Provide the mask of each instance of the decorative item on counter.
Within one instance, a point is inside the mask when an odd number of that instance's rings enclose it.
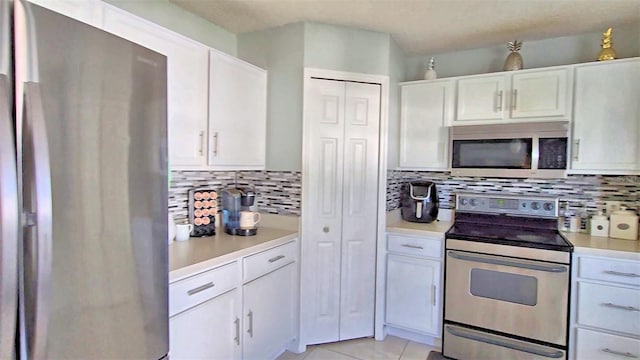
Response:
[[[610,227],[609,236],[615,238],[634,240],[638,240],[638,215],[632,210],[628,210],[623,206],[618,210],[613,212],[610,217]]]
[[[558,230],[561,231],[566,231],[568,230],[567,223],[566,221],[569,214],[567,210],[567,204],[565,203],[561,203],[559,207],[558,226]]]
[[[608,28],[606,32],[603,33],[602,41],[601,46],[602,48],[599,53],[597,60],[600,61],[612,60],[616,58],[616,54],[614,49],[612,47],[612,28]]]
[[[592,216],[590,222],[590,234],[593,236],[609,237],[609,221],[606,215],[600,210],[597,214]]]
[[[507,48],[510,50],[510,54],[506,58],[503,70],[508,71],[520,70],[523,69],[523,59],[519,51],[522,46],[522,42],[517,40],[512,41],[507,44]]]
[[[433,80],[437,78],[437,74],[435,70],[434,71],[435,61],[434,57],[430,57],[427,67],[427,69],[424,76],[425,80]]]
[[[580,215],[572,213],[569,220],[569,231],[572,232],[580,232],[581,228],[581,219]]]

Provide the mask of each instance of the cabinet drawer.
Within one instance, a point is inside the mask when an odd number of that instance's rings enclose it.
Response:
[[[297,242],[294,241],[244,258],[243,263],[243,282],[249,281],[267,273],[273,270],[295,261],[297,257]]]
[[[219,267],[201,274],[174,283],[169,286],[169,315],[172,316],[229,290],[237,286],[239,277],[237,262]]]
[[[607,281],[631,285],[640,286],[640,262],[623,260],[601,258],[579,257],[578,277],[588,279]]]
[[[424,256],[438,258],[442,258],[442,248],[443,240],[435,238],[405,236],[390,234],[388,236],[388,250],[392,252],[417,256]]]
[[[614,360],[640,358],[640,340],[582,329],[578,328],[576,340],[576,359],[585,359]]]
[[[578,282],[578,324],[597,327],[613,331],[631,334],[640,334],[640,289],[633,289],[582,282]]]

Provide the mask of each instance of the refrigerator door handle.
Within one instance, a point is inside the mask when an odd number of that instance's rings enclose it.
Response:
[[[19,205],[17,179],[17,168],[14,138],[15,131],[12,126],[11,103],[9,93],[9,81],[7,76],[0,74],[0,271],[1,275],[0,280],[0,359],[9,359],[13,357],[14,340],[16,321],[16,315],[18,280],[18,253],[19,215]]]
[[[25,299],[24,304],[25,308],[28,357],[32,359],[46,359],[46,351],[51,285],[52,257],[52,202],[51,179],[48,145],[42,100],[38,83],[30,82],[24,82],[23,137],[23,190],[24,224],[25,264],[24,277]]]

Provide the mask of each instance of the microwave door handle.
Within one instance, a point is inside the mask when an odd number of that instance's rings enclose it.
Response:
[[[446,330],[452,335],[471,340],[481,342],[498,346],[532,354],[548,358],[555,358],[555,359],[563,357],[564,353],[558,350],[550,351],[546,351],[540,348],[529,346],[506,339],[499,338],[486,334],[468,331],[450,326],[445,326]]]
[[[556,273],[567,272],[567,266],[556,265],[558,266],[526,263],[519,262],[515,260],[508,260],[500,257],[486,256],[480,256],[463,254],[453,251],[449,251],[448,255],[456,259],[467,261],[483,263],[494,265],[508,266],[530,270],[542,271]]]
[[[14,142],[14,132],[12,128],[11,102],[9,94],[9,81],[6,75],[0,74],[0,175],[0,200],[0,235],[0,272],[2,276],[0,280],[0,335],[0,359],[7,359],[12,357],[14,342],[18,280],[18,266],[19,206],[17,178],[17,163]]]

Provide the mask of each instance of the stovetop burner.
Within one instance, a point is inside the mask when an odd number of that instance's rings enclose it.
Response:
[[[573,246],[555,229],[557,222],[553,219],[544,219],[483,214],[468,214],[462,213],[456,215],[456,220],[453,226],[446,234],[447,238],[453,238],[458,239],[515,246],[535,248],[569,252],[573,252]]]

